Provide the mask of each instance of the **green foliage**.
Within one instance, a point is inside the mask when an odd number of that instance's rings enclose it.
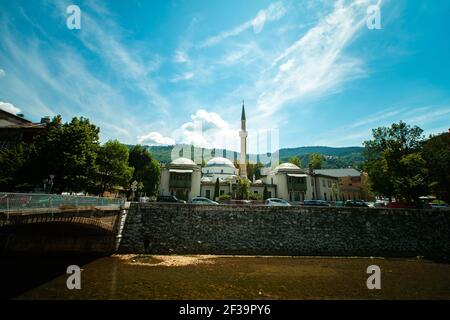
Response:
[[[318,154],[311,154],[309,157],[309,162],[312,166],[313,169],[321,169],[323,164],[324,160],[323,156]]]
[[[428,140],[424,142],[421,154],[427,165],[428,173],[427,174],[428,185],[431,191],[435,193],[437,197],[450,203],[450,132],[446,132],[435,136],[431,136]]]
[[[214,200],[216,200],[219,196],[220,189],[220,185],[219,178],[217,178],[215,183],[214,194]]]
[[[224,194],[219,196],[219,201],[226,201],[231,199],[231,195],[227,194]]]
[[[249,180],[244,178],[245,179],[238,179],[236,189],[236,193],[237,199],[241,200],[244,199],[248,199],[249,193]]]
[[[288,161],[288,162],[293,164],[299,167],[301,167],[301,159],[297,156],[293,156],[295,157],[291,157]]]
[[[262,200],[262,199],[261,195],[254,193],[249,193],[249,197],[247,197],[251,200]]]
[[[426,194],[427,190],[426,176],[427,174],[426,163],[420,153],[422,138],[422,129],[416,126],[412,127],[401,121],[397,124],[395,123],[388,127],[382,127],[372,130],[373,136],[373,140],[365,141],[365,155],[367,158],[364,168],[369,175],[369,179],[370,189],[376,194],[403,200],[412,203],[418,203],[420,196]]]
[[[106,142],[99,150],[97,162],[98,166],[98,173],[101,190],[102,193],[111,188],[117,186],[121,186],[125,188],[128,188],[134,169],[128,165],[129,156],[129,152],[126,146],[123,145],[116,140]]]
[[[263,195],[263,200],[265,200],[269,198],[269,196],[267,186],[264,186]]]
[[[160,180],[160,166],[159,162],[155,160],[147,149],[139,145],[134,145],[131,149],[129,153],[129,166],[134,168],[133,176],[131,180],[133,181],[135,180],[139,182],[141,187],[138,191],[145,192],[149,196],[155,196],[157,193]]]
[[[68,191],[81,191],[90,189],[95,185],[96,165],[96,159],[99,148],[99,128],[89,122],[89,120],[84,118],[73,118],[70,123],[63,123],[61,117],[57,115],[47,126],[47,130],[35,139],[35,145],[36,151],[33,158],[27,166],[27,173],[31,181],[36,184],[41,184],[42,180],[48,178],[50,174],[55,176],[53,190],[57,192]]]
[[[4,148],[0,148],[0,191],[10,191],[20,186],[20,183],[25,180],[23,169],[29,160],[30,156],[33,151],[32,147],[24,143],[19,143],[19,144],[9,149]]]
[[[252,179],[254,174],[256,180],[260,179],[261,178],[261,174],[260,170],[264,167],[264,165],[260,163],[250,164],[252,163],[247,163],[247,176]]]

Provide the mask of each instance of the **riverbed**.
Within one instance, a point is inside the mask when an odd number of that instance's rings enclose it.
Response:
[[[124,255],[114,255],[106,257],[67,257],[56,259],[33,257],[34,262],[16,258],[4,259],[0,262],[4,284],[1,289],[3,298],[24,299],[232,299],[450,299],[450,264],[435,262],[418,258],[400,259],[336,257],[276,257],[196,255],[192,256]],[[69,276],[66,272],[67,265],[79,265],[81,269],[81,290],[68,290],[66,283]],[[366,268],[371,265],[378,265],[381,270],[381,290],[368,290],[366,283],[368,276]]]

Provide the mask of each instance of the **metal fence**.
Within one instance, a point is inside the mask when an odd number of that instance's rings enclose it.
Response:
[[[20,193],[0,193],[0,212],[13,212],[30,211],[40,209],[66,209],[86,207],[115,206],[123,206],[125,202],[125,198],[110,198],[87,196],[65,195],[42,194]]]

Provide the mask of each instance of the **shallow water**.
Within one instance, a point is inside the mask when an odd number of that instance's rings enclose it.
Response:
[[[0,263],[3,270],[9,269],[7,285],[2,287],[2,297],[24,299],[450,299],[450,265],[437,263],[425,260],[409,259],[333,258],[283,257],[192,256],[170,256],[116,255],[108,257],[79,257],[41,258],[35,257],[31,260],[14,258],[3,259]],[[66,281],[69,275],[65,274],[66,269],[69,264],[78,264],[82,267],[81,280],[81,290],[67,290]],[[382,290],[368,290],[366,284],[367,277],[366,268],[374,264],[380,266],[382,274],[381,278]],[[4,272],[2,280],[6,280]]]

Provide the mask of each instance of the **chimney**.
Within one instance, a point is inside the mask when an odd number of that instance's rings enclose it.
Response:
[[[42,118],[41,119],[40,123],[42,124],[46,123],[46,124],[50,123],[50,117],[48,116],[46,116]]]

